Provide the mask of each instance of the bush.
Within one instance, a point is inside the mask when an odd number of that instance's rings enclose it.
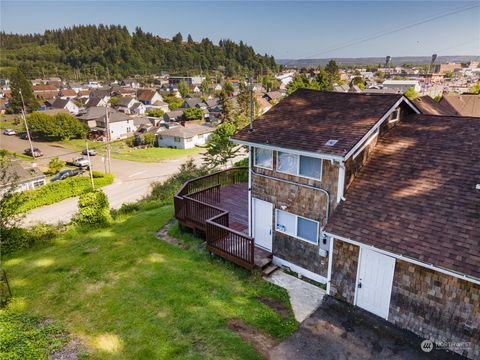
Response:
[[[183,184],[185,182],[192,179],[208,174],[208,170],[204,167],[199,167],[192,161],[194,160],[190,160],[185,163],[181,165],[179,171],[163,182],[152,183],[152,190],[150,198],[158,200],[162,203],[169,203],[173,202],[173,196]]]
[[[203,119],[204,113],[202,109],[196,108],[188,108],[184,110],[183,115],[183,119],[186,120],[192,120]]]
[[[148,132],[146,132],[140,136],[141,138],[141,144],[144,145],[152,147],[155,146],[156,139],[156,135],[152,133]]]
[[[62,160],[57,157],[55,157],[51,159],[48,164],[49,170],[48,169],[49,174],[55,174],[59,172],[66,164],[66,162]]]
[[[81,224],[94,225],[102,225],[110,223],[111,219],[110,210],[108,199],[104,192],[99,190],[91,191],[80,195],[80,197],[78,205],[79,209],[79,213],[76,222]]]
[[[146,113],[147,116],[158,117],[163,117],[164,113],[161,109],[150,109],[152,110],[147,110]]]
[[[234,164],[235,167],[248,167],[249,165],[249,158],[247,157],[243,159],[239,161],[238,161],[235,163]]]
[[[0,237],[2,250],[4,254],[7,254],[22,249],[29,248],[36,244],[49,242],[48,241],[55,237],[60,233],[60,229],[56,226],[45,224],[38,224],[28,229],[22,228],[4,228]]]
[[[37,189],[15,194],[14,195],[21,204],[17,209],[17,213],[22,213],[41,206],[52,204],[70,197],[77,196],[91,190],[91,179],[87,176],[78,176],[55,182],[50,183]],[[97,171],[93,171],[94,182],[96,189],[113,183],[114,177],[110,174],[105,174]]]

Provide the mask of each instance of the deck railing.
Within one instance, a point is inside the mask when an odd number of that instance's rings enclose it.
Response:
[[[180,189],[174,197],[175,215],[178,221],[194,230],[201,230],[205,232],[207,247],[209,251],[248,269],[254,269],[254,239],[245,234],[229,228],[229,212],[219,207],[221,193],[219,189],[223,186],[244,183],[248,180],[248,168],[242,167],[229,169],[187,181]]]

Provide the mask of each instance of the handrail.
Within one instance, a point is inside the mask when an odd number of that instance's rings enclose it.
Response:
[[[212,224],[237,235],[253,241],[255,239],[254,238],[249,236],[234,229],[229,228],[220,224],[214,222],[214,220],[226,214],[228,214],[228,212],[226,212],[215,216],[214,217],[207,220],[205,221],[207,222],[211,224]]]

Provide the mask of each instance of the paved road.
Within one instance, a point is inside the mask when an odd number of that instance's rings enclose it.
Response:
[[[140,199],[149,193],[151,183],[164,180],[177,171],[179,166],[192,157],[196,163],[201,163],[202,154],[195,154],[172,160],[167,160],[156,163],[146,163],[111,159],[111,169],[116,178],[114,183],[103,188],[109,199],[111,207],[118,208],[124,203]],[[29,225],[41,222],[51,223],[68,222],[77,210],[78,198],[70,198],[55,204],[35,209],[28,213],[24,220],[24,224]],[[51,157],[57,156],[64,160],[69,160],[80,153],[62,147],[43,142],[34,142],[34,146],[40,148],[45,155],[36,162],[41,165],[47,164]],[[22,140],[15,136],[7,136],[0,134],[0,147],[12,151],[22,153],[29,145],[27,140]],[[104,165],[100,156],[91,157],[94,169],[104,171]]]

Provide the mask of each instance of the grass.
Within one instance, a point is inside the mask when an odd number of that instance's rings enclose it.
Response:
[[[112,157],[117,159],[141,162],[158,162],[164,160],[170,160],[199,153],[204,149],[197,147],[190,149],[179,149],[161,148],[153,147],[155,148],[138,149],[132,148],[126,145],[124,140],[111,142],[111,153]],[[85,141],[80,139],[74,139],[70,140],[64,141],[61,144],[79,151],[83,150],[85,147]],[[96,149],[102,156],[105,152],[105,143],[89,141],[89,148]]]
[[[19,115],[13,115],[9,114],[7,115],[0,115],[0,130],[8,129],[12,129],[18,132],[19,132],[23,131],[23,127],[22,123],[17,121],[16,123],[15,119],[21,120]]]
[[[53,244],[40,246],[7,256],[4,262],[14,296],[6,310],[20,314],[27,313],[52,319],[66,328],[72,338],[80,339],[92,359],[227,359],[260,359],[259,354],[226,326],[228,319],[242,319],[248,324],[280,340],[290,335],[298,326],[291,311],[287,320],[256,299],[261,296],[279,300],[290,308],[286,291],[262,280],[259,276],[219,260],[210,259],[208,255],[192,246],[186,249],[158,240],[154,233],[171,219],[174,210],[170,206],[143,208],[133,214],[119,216],[113,225],[107,228],[87,230],[73,228],[53,240]]]

